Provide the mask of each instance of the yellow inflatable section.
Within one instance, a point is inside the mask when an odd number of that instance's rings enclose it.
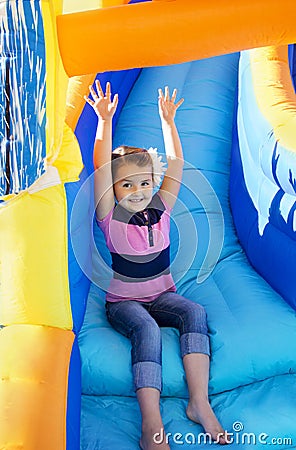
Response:
[[[66,329],[72,330],[72,318],[69,297],[67,261],[67,215],[63,183],[77,180],[82,168],[82,162],[79,147],[74,134],[65,123],[66,103],[66,94],[68,83],[68,78],[64,71],[58,47],[54,17],[62,11],[62,1],[56,2],[42,2],[42,9],[47,59],[52,63],[47,64],[46,83],[47,100],[46,105],[46,173],[27,190],[13,197],[0,211],[0,228],[2,232],[0,252],[2,262],[9,260],[9,264],[2,264],[0,289],[1,305],[1,324],[30,323],[60,327]]]
[[[80,0],[64,0],[63,5],[63,13],[68,13],[85,11],[92,10],[100,8],[105,7],[117,6],[123,4],[127,4],[129,0],[84,0],[83,2]]]
[[[288,58],[288,51],[285,45],[280,47],[268,47],[251,50],[251,61],[252,73],[257,101],[261,111],[267,120],[272,126],[277,140],[282,146],[294,152],[296,151],[295,135],[296,125],[296,97],[290,74]]]

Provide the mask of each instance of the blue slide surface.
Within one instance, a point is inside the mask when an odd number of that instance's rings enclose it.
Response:
[[[180,293],[205,307],[207,312],[211,347],[211,367],[209,389],[211,403],[224,428],[233,434],[232,449],[259,448],[296,449],[296,356],[296,312],[252,267],[238,239],[230,205],[230,191],[237,208],[244,208],[243,187],[239,187],[240,167],[234,163],[239,161],[239,148],[233,128],[236,118],[239,53],[174,66],[143,69],[130,81],[128,97],[119,105],[120,111],[114,135],[114,145],[127,144],[144,147],[157,147],[162,154],[164,151],[157,105],[157,88],[167,86],[178,89],[178,95],[186,98],[176,117],[186,161],[182,187],[172,217],[171,241],[172,251],[172,272]],[[88,298],[85,318],[79,337],[82,366],[81,450],[137,450],[141,431],[140,412],[133,389],[129,340],[112,329],[105,316],[103,283],[105,267],[109,262],[103,237],[99,229],[94,226],[94,237],[99,255],[95,253],[93,280]],[[171,328],[163,328],[163,389],[161,403],[163,419],[171,448],[211,448],[210,442],[204,442],[201,427],[188,420],[185,412],[188,395],[180,354],[178,332]],[[86,159],[91,157],[91,148],[83,153]]]

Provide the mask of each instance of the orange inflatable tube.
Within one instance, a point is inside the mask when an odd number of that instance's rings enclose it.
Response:
[[[170,1],[157,1],[126,5],[79,13],[57,16],[59,45],[65,69],[69,76],[132,68],[173,64],[263,46],[288,44],[296,41],[296,32],[295,21],[296,5],[295,0],[260,0],[252,2],[248,0],[174,0]]]
[[[0,423],[0,448],[4,450],[61,450],[65,448],[66,442],[66,432],[65,428],[66,416],[66,402],[68,383],[68,371],[74,335],[73,331],[63,330],[58,328],[33,325],[20,325],[9,325],[0,332],[0,358],[1,362],[0,371],[0,396],[1,400]]]

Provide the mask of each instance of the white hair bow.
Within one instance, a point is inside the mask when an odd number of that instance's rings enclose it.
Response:
[[[151,147],[147,150],[152,160],[153,177],[153,181],[154,187],[160,186],[159,185],[166,170],[165,164],[162,160],[162,158],[157,152],[157,148],[153,148]]]

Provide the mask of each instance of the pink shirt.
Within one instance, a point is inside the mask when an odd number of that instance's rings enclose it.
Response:
[[[113,276],[108,289],[106,300],[111,302],[129,300],[148,302],[155,300],[162,293],[168,291],[177,291],[170,272],[170,243],[169,239],[170,223],[170,210],[158,193],[153,196],[152,200],[144,212],[131,213],[117,204],[102,221],[96,220],[104,234],[107,246],[111,254],[112,260]]]

